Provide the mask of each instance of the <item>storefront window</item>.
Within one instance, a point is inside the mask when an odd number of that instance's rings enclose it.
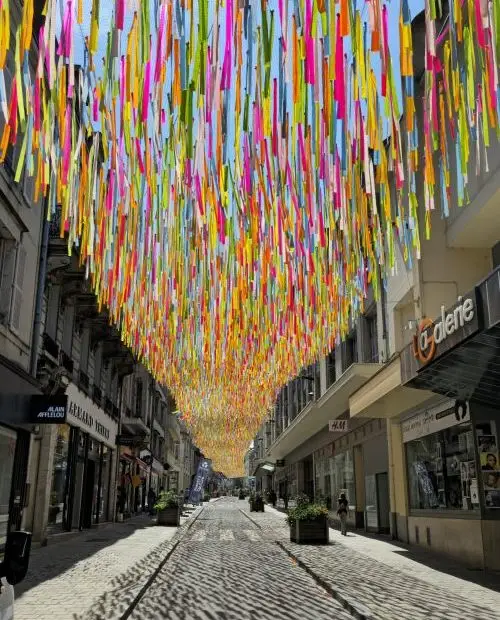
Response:
[[[330,471],[332,500],[332,504],[335,505],[341,493],[345,493],[351,507],[356,507],[356,496],[354,470],[354,465],[352,451],[347,451],[336,455],[330,458]]]
[[[471,510],[478,507],[477,492],[477,477],[474,445],[471,424],[459,425],[410,441],[406,445],[407,467],[409,486],[410,509],[434,509]]]
[[[52,529],[61,529],[63,525],[66,479],[68,468],[68,457],[69,447],[70,427],[67,425],[58,425],[52,477],[49,513],[48,518],[48,526]]]
[[[481,466],[482,485],[483,487],[482,499],[484,507],[488,509],[500,509],[500,458],[498,446],[497,424],[492,420],[487,422],[483,422],[476,424],[476,429],[478,448]]]
[[[6,428],[0,427],[0,553],[5,545],[8,528],[9,507],[14,459],[16,444],[16,433]]]
[[[106,446],[102,446],[102,461],[101,484],[101,498],[99,508],[99,521],[107,521],[109,517],[108,513],[109,497],[109,484],[111,473],[111,467],[113,456],[113,450],[111,450]]]

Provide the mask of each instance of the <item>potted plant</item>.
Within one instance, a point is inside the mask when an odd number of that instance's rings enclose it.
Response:
[[[244,500],[245,498],[245,494],[243,490],[244,489],[240,489],[238,496],[239,500]]]
[[[310,502],[307,496],[301,495],[296,498],[296,507],[289,511],[286,520],[290,528],[290,540],[299,544],[328,544],[329,540],[328,515],[328,509],[323,505]]]
[[[205,502],[209,502],[210,500],[210,496],[208,492],[206,492],[204,493],[204,497],[203,501]]]
[[[180,509],[178,497],[173,491],[162,491],[159,496],[154,508],[157,512],[157,525],[174,526],[179,526],[180,522]]]

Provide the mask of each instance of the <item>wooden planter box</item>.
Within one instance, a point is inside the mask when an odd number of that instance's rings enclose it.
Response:
[[[179,527],[180,523],[180,510],[177,506],[176,508],[169,508],[159,511],[157,517],[157,523],[158,525]]]
[[[296,521],[294,525],[290,527],[290,541],[300,544],[313,544],[317,545],[324,544],[328,544],[329,540],[329,531],[327,518],[309,521]]]

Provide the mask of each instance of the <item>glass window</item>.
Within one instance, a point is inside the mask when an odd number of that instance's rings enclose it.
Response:
[[[483,488],[482,499],[484,507],[488,509],[500,509],[500,456],[498,446],[497,424],[494,420],[476,424],[477,441],[481,467],[482,484]]]
[[[5,428],[0,428],[0,552],[4,548],[8,528],[9,506],[11,490],[13,468],[17,436],[15,432]]]
[[[54,458],[48,522],[48,526],[52,529],[56,528],[59,529],[63,527],[63,521],[65,496],[66,479],[68,468],[68,457],[69,447],[70,427],[67,425],[57,425],[57,437]]]
[[[100,522],[108,520],[109,485],[111,471],[113,451],[103,444],[102,453],[101,487],[99,496],[100,498],[98,510],[98,518]]]
[[[477,507],[477,478],[475,454],[471,424],[462,424],[406,443],[407,466],[409,489],[410,509],[434,509],[471,510]]]
[[[332,504],[334,507],[341,493],[345,493],[351,507],[354,509],[356,505],[356,492],[355,487],[354,464],[352,453],[350,450],[330,457],[330,477]]]

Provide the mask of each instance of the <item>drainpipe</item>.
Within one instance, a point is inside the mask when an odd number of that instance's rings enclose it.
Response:
[[[47,272],[48,252],[50,225],[48,218],[48,208],[49,202],[47,196],[44,201],[44,215],[42,233],[42,241],[40,251],[38,276],[35,305],[34,323],[33,327],[31,347],[30,374],[34,377],[36,377],[38,359],[39,343],[42,325],[42,314],[43,298],[45,287],[45,283]]]
[[[387,293],[383,283],[381,280],[381,287],[380,285],[381,295],[382,317],[382,337],[384,344],[384,362],[387,362],[389,358],[389,345],[388,338],[387,315],[388,310],[387,301]]]

